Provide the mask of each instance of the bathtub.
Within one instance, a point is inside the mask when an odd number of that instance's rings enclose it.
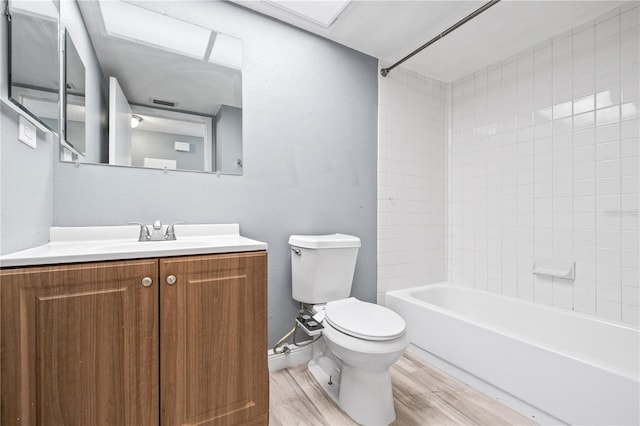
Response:
[[[386,293],[386,306],[400,314],[406,321],[408,335],[413,346],[446,367],[447,372],[460,372],[459,377],[471,379],[468,384],[481,383],[480,390],[494,389],[518,403],[511,406],[539,423],[597,424],[602,425],[640,424],[639,329],[632,327],[565,310],[559,309],[479,290],[442,283]],[[542,415],[537,416],[521,408],[525,406]]]

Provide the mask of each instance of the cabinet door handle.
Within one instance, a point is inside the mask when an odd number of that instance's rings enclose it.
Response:
[[[168,277],[167,275],[166,281],[168,285],[172,285],[176,283],[177,280],[175,276],[173,275],[169,275]]]
[[[141,282],[144,287],[148,287],[152,285],[153,281],[152,278],[147,276],[148,277],[144,277]]]

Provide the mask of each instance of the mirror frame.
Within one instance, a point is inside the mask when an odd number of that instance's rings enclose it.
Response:
[[[11,37],[11,28],[12,24],[9,6],[9,0],[1,0],[0,37],[4,42],[0,42],[0,101],[21,116],[25,118],[43,132],[60,136],[61,120],[59,119],[57,129],[52,129],[38,118],[36,115],[27,108],[10,97]],[[56,7],[58,12],[57,17],[57,31],[56,31],[58,51],[58,74],[61,83],[62,81],[62,62],[60,58],[61,46],[61,29],[60,6],[58,1],[52,0]],[[62,111],[62,85],[60,83],[58,109],[60,118]]]

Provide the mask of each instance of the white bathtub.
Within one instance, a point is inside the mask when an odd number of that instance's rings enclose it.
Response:
[[[603,425],[640,424],[640,385],[639,374],[640,352],[640,334],[637,328],[492,293],[443,283],[386,293],[386,306],[400,314],[406,320],[408,333],[412,344],[450,365],[467,373],[547,415],[545,421],[538,416],[533,420],[545,422],[558,420],[570,424],[592,424]]]

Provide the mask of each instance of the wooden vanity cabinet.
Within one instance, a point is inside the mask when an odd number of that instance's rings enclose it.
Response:
[[[0,337],[1,359],[0,378],[1,394],[1,425],[41,425],[151,424],[158,421],[158,317],[157,286],[145,287],[141,285],[141,278],[157,276],[157,260],[143,260],[9,269],[0,271],[1,320]]]
[[[266,335],[266,252],[237,253],[4,269],[0,271],[0,424],[4,425],[211,425],[266,424],[268,420],[268,381]]]
[[[160,339],[161,425],[227,425],[268,423],[268,386],[266,308],[266,252],[219,256],[205,256],[162,259],[160,263],[160,311]],[[172,286],[166,280],[171,277],[177,278]]]

